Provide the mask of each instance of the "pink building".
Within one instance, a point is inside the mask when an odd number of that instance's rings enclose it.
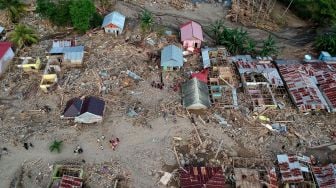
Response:
[[[203,34],[201,25],[193,21],[190,21],[186,23],[182,25],[181,25],[180,29],[181,33],[181,42],[183,43],[183,47],[189,49],[187,50],[193,51],[195,47],[196,48],[200,48],[201,47],[201,43],[203,40]]]

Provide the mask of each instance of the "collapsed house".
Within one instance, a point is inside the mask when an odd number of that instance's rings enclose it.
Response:
[[[14,52],[11,47],[11,43],[7,42],[0,42],[0,76],[5,72],[9,64],[12,60],[14,57]]]
[[[105,16],[102,24],[102,28],[104,28],[105,33],[112,33],[116,36],[122,33],[123,31],[126,17],[120,13],[116,11],[114,11]]]
[[[197,78],[194,78],[182,84],[182,100],[184,108],[188,110],[197,110],[206,109],[210,107],[211,105],[210,103],[209,92],[207,84],[203,82],[198,80]]]
[[[285,186],[286,187],[303,187],[303,185],[306,185],[307,187],[311,187],[315,185],[310,168],[310,166],[311,162],[309,157],[293,155],[281,154],[282,155],[277,155],[277,159],[279,170],[281,182],[281,184]]]
[[[60,66],[52,64],[49,63],[51,62],[48,62],[43,73],[42,78],[40,83],[40,87],[42,91],[46,93],[52,90],[53,87],[56,86],[58,79],[58,78],[57,74],[61,71]]]
[[[61,117],[63,119],[73,119],[76,121],[74,122],[83,123],[92,123],[101,122],[103,119],[103,117],[105,109],[105,101],[102,100],[96,97],[90,96],[89,97],[79,98],[74,98],[68,101]]]
[[[180,183],[180,187],[183,188],[224,188],[226,184],[224,175],[223,171],[221,167],[188,167],[184,170],[180,169],[179,171]]]
[[[40,58],[38,57],[35,59],[31,57],[24,57],[19,59],[22,59],[22,63],[16,66],[19,68],[22,68],[24,72],[35,72],[35,73],[39,71],[42,65]]]
[[[254,110],[259,109],[266,107],[276,108],[277,104],[272,88],[284,87],[284,85],[280,76],[274,64],[271,63],[272,59],[268,58],[263,58],[259,57],[256,59],[252,59],[251,55],[239,55],[231,58],[234,63],[235,63],[239,73],[245,91],[248,95],[253,106]]]
[[[53,169],[51,180],[49,184],[48,188],[82,188],[83,186],[83,170],[80,166],[72,165],[55,165]]]
[[[202,41],[204,40],[203,37],[203,33],[201,25],[193,21],[190,21],[180,26],[181,40],[182,43],[184,48],[185,48],[189,51],[193,52],[195,48],[200,48],[201,46]]]
[[[282,77],[285,82],[287,89],[291,99],[298,109],[302,112],[310,111],[315,110],[325,110],[330,111],[329,107],[326,101],[318,87],[316,77],[312,76],[312,72],[309,74],[306,70],[304,65],[298,61],[288,60],[275,60],[276,64],[278,67]],[[321,82],[325,81],[324,76],[320,76],[318,78]],[[328,88],[332,88],[334,84],[330,84]],[[333,98],[329,101],[334,101]],[[333,80],[331,77],[327,78]]]
[[[331,188],[336,187],[336,165],[334,164],[329,164],[324,166],[318,167],[312,167],[312,170],[317,184],[319,188]]]
[[[208,83],[210,90],[210,96],[212,104],[224,108],[238,108],[237,89],[237,81],[233,64],[227,61],[229,54],[225,48],[206,48],[202,50],[202,67],[208,71]]]
[[[174,45],[169,45],[165,47],[164,47],[161,52],[161,62],[160,64],[163,70],[165,71],[169,71],[178,70],[182,67],[183,67],[183,54],[182,49]]]
[[[76,41],[74,40],[54,40],[52,46],[52,47],[49,52],[49,56],[47,56],[48,60],[51,64],[56,64],[68,66],[81,66],[83,62],[84,54],[84,46],[79,45],[79,46],[76,45]]]

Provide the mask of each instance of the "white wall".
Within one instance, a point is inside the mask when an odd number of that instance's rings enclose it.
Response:
[[[8,65],[13,58],[14,57],[14,53],[12,49],[13,48],[9,48],[5,54],[1,60],[0,58],[0,75],[4,73]]]
[[[75,122],[82,123],[93,123],[102,121],[102,117],[88,112],[84,113],[76,117],[75,118]]]

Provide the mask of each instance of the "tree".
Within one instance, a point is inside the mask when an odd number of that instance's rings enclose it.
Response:
[[[329,32],[331,33],[322,34],[316,37],[315,42],[314,44],[317,49],[321,51],[327,51],[332,54],[335,55],[336,53],[336,33],[334,32]]]
[[[27,45],[29,45],[34,44],[38,42],[38,38],[37,34],[35,34],[34,30],[24,25],[20,24],[15,27],[15,29],[9,35],[10,41],[14,43],[18,48],[21,48]]]
[[[210,24],[209,29],[209,31],[214,38],[216,42],[216,44],[219,44],[219,40],[224,27],[224,22],[221,20],[216,20],[214,23]]]
[[[152,13],[149,11],[145,9],[141,14],[140,19],[141,24],[140,25],[143,32],[150,31],[152,26],[154,22]]]
[[[246,43],[248,42],[249,38],[247,34],[247,32],[242,29],[236,29],[238,28],[232,29],[224,28],[220,35],[219,44],[224,45],[227,47],[228,51],[229,51],[233,54],[236,54],[243,53],[245,50]]]
[[[40,16],[42,16],[49,19],[52,22],[57,25],[64,26],[69,25],[71,24],[71,20],[70,10],[70,4],[71,2],[67,0],[60,0],[56,3],[53,2],[49,0],[37,0],[37,6],[36,11],[42,15]]]
[[[18,0],[0,0],[0,9],[6,9],[9,13],[11,21],[15,23],[19,21],[20,18],[25,11],[25,5]]]
[[[60,141],[54,140],[50,146],[49,147],[50,152],[53,152],[55,149],[59,154],[61,152],[61,148],[63,143],[63,141]]]
[[[261,56],[266,57],[264,56],[269,56],[276,55],[278,52],[278,46],[277,48],[276,43],[274,39],[270,34],[267,39],[263,41],[263,44],[262,49],[260,53]]]
[[[79,30],[80,32],[84,32],[88,30],[90,27],[90,21],[92,18],[95,12],[96,12],[95,7],[92,1],[90,0],[75,0],[77,1],[72,1],[70,5],[70,12],[72,23],[75,29]]]
[[[256,48],[255,50],[256,46],[256,42],[252,39],[248,39],[244,47],[244,53],[250,54],[254,55],[256,52]]]

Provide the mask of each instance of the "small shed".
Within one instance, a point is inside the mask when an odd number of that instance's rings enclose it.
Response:
[[[7,42],[0,42],[0,75],[4,73],[8,65],[14,57],[14,52],[11,47],[11,43]]]
[[[105,33],[114,33],[117,37],[117,35],[121,34],[124,28],[125,21],[126,17],[120,13],[116,11],[114,11],[109,14],[105,16],[103,21],[102,28],[104,28]]]
[[[164,70],[176,70],[181,68],[182,66],[183,68],[183,54],[182,49],[174,45],[169,45],[165,47],[164,47],[162,51],[161,52],[161,66],[163,69]]]
[[[197,110],[206,109],[211,106],[209,95],[209,92],[207,84],[203,82],[198,80],[197,78],[194,78],[182,84],[182,90],[183,106],[188,110]]]
[[[80,115],[75,117],[75,122],[84,123],[90,123],[101,122],[102,120],[105,109],[105,101],[96,97],[90,96],[91,97],[86,97],[83,101],[82,105],[81,106],[81,110]]]
[[[201,42],[204,41],[203,37],[203,33],[201,25],[193,21],[190,21],[180,26],[181,38],[181,42],[183,43],[183,47],[189,49],[187,50],[193,51],[194,48],[200,48],[201,46]]]
[[[49,61],[52,62],[56,61],[57,62],[66,64],[71,65],[80,65],[83,63],[84,55],[84,46],[78,45],[77,47],[74,40],[65,40],[63,41],[53,41],[53,43],[52,47],[49,52],[50,56],[48,56]]]

